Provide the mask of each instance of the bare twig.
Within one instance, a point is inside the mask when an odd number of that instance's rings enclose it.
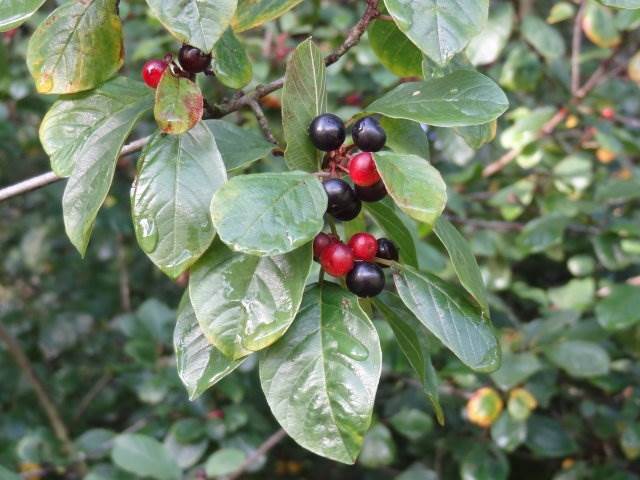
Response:
[[[6,346],[9,353],[25,376],[35,393],[39,403],[46,415],[53,430],[55,435],[61,443],[65,452],[70,456],[73,452],[74,448],[66,426],[56,406],[49,397],[43,385],[37,376],[28,358],[20,345],[4,326],[0,324],[0,339]]]
[[[277,145],[277,141],[274,136],[264,112],[261,107],[258,101],[254,99],[249,104],[250,108],[252,109],[257,120],[261,130],[266,139],[271,143]]]
[[[72,418],[73,422],[77,421],[83,416],[85,412],[92,402],[103,389],[112,381],[113,377],[112,373],[106,372],[93,386],[87,393],[80,401],[74,414]]]
[[[575,97],[580,87],[580,59],[582,36],[582,31],[581,26],[586,4],[586,0],[581,0],[579,9],[574,20],[572,40],[571,65],[571,95]]]
[[[238,480],[244,472],[261,457],[266,454],[284,439],[288,435],[283,428],[274,433],[264,442],[250,455],[245,460],[241,466],[232,474],[226,480]]]

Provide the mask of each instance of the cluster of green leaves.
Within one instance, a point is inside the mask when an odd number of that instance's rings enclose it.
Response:
[[[260,383],[274,417],[297,443],[316,453],[346,463],[358,462],[362,478],[389,478],[387,467],[397,468],[400,480],[427,478],[506,479],[510,473],[527,479],[534,461],[537,478],[635,479],[630,463],[640,455],[637,357],[639,324],[637,172],[632,160],[640,150],[634,137],[637,85],[625,78],[608,78],[575,107],[554,137],[541,136],[541,129],[570,98],[569,41],[576,9],[572,3],[545,1],[520,18],[509,2],[386,1],[384,17],[372,22],[364,40],[335,67],[324,68],[323,56],[360,12],[332,4],[327,12],[301,2],[204,2],[206,8],[175,10],[173,2],[124,2],[96,1],[64,3],[40,23],[39,2],[11,2],[0,8],[2,29],[9,29],[33,15],[21,33],[30,40],[22,51],[38,92],[62,95],[46,112],[39,137],[57,175],[68,177],[62,203],[66,233],[92,266],[113,242],[112,223],[128,236],[127,208],[115,200],[129,185],[115,174],[120,150],[129,136],[151,135],[139,159],[130,199],[133,231],[142,251],[171,279],[190,271],[188,291],[182,295],[173,334],[178,374],[195,404],[185,403],[168,358],[174,313],[153,300],[109,323],[124,346],[123,355],[102,360],[119,380],[108,406],[98,405],[89,418],[115,414],[76,438],[76,447],[92,464],[91,478],[196,476],[203,467],[211,478],[233,471],[274,427],[256,391]],[[360,218],[338,227],[344,237],[365,228],[390,238],[400,247],[402,261],[390,270],[397,295],[389,290],[372,302],[361,302],[335,282],[317,283],[309,242],[323,228],[326,197],[315,175],[322,159],[306,137],[309,120],[327,110],[349,119],[365,113],[380,114],[390,148],[374,158],[391,198],[366,207]],[[631,80],[638,13],[636,2],[590,1],[585,5],[582,28],[588,40],[579,59],[585,77],[618,48]],[[216,104],[235,89],[276,78],[285,72],[281,111],[268,112],[277,139],[287,146],[282,160],[253,124],[238,126],[235,117],[203,120],[203,97]],[[216,79],[191,80],[166,73],[156,94],[118,69],[176,46],[168,35],[213,53]],[[66,314],[50,326],[31,326],[46,342],[33,347],[67,362],[81,354],[82,336],[102,323]],[[49,434],[42,430],[23,434],[6,421],[2,440],[19,445],[6,462],[65,464]],[[314,34],[314,40],[286,41],[294,50],[286,66],[260,61],[263,31],[273,35],[275,18],[284,34]],[[468,393],[491,383],[499,390],[480,406],[491,427],[490,439],[459,416]],[[17,245],[12,233],[4,240],[13,247],[4,267],[19,266],[49,230],[37,230]],[[516,152],[515,161],[492,180],[482,178],[482,167],[506,149]],[[163,40],[123,49],[128,34],[137,41],[146,35],[127,31],[149,8],[155,19],[138,28]],[[11,102],[41,98],[5,83],[0,70],[0,91]],[[5,319],[25,309],[24,292],[11,289]],[[127,391],[137,396],[134,414],[120,414]],[[36,259],[9,272],[43,274]],[[207,410],[223,404],[224,420],[204,420]],[[325,477],[330,467],[339,479],[344,467],[313,461]],[[354,92],[366,97],[363,107],[340,102]],[[619,118],[612,122],[597,115],[605,107],[616,107]],[[72,387],[56,395],[73,399],[82,383],[72,380]],[[145,417],[141,432],[122,432],[130,423]],[[162,279],[145,269],[142,286]],[[79,311],[115,316],[77,302]],[[30,424],[29,416],[19,413],[19,426]],[[60,291],[57,308],[69,310]],[[575,457],[560,467],[553,458]],[[86,252],[95,223],[96,240]],[[467,226],[460,232],[449,219]]]

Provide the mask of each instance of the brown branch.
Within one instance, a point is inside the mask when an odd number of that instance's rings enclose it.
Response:
[[[9,353],[24,375],[34,391],[38,401],[45,413],[53,430],[55,435],[61,443],[63,448],[68,455],[72,455],[74,448],[66,426],[57,408],[46,392],[45,388],[37,376],[27,356],[18,342],[8,331],[3,325],[0,325],[0,339],[6,346]]]
[[[265,138],[271,143],[278,145],[277,141],[274,136],[269,125],[268,120],[258,101],[254,99],[249,104],[250,108],[252,109],[257,120],[261,130]]]
[[[123,235],[119,234],[116,238],[117,244],[117,261],[119,277],[119,283],[120,301],[122,310],[129,313],[132,309],[131,300],[131,293],[129,275],[127,267],[126,250],[125,248]]]
[[[253,452],[249,455],[238,469],[226,479],[229,480],[236,480],[240,478],[242,474],[262,456],[266,454],[284,439],[288,435],[283,428],[274,433]]]
[[[575,18],[573,27],[571,61],[571,95],[575,97],[580,87],[580,59],[582,36],[582,30],[581,26],[586,6],[586,0],[581,0],[579,9]]]

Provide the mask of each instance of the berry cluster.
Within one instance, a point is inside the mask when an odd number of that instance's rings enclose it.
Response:
[[[366,298],[375,296],[383,291],[385,284],[385,278],[382,268],[376,260],[398,261],[399,257],[395,244],[386,238],[377,239],[369,233],[362,232],[353,235],[347,244],[341,242],[337,236],[321,233],[316,236],[313,244],[314,258],[319,261],[324,271],[335,277],[341,277],[346,276],[346,283],[349,290],[358,296]]]
[[[186,44],[181,47],[178,56],[178,66],[174,62],[175,71],[185,76],[191,77],[196,74],[209,71],[212,56],[203,52],[197,48]],[[172,56],[168,55],[163,59],[152,59],[147,61],[142,68],[142,77],[145,83],[151,88],[157,88],[163,73],[172,62]]]
[[[387,194],[385,186],[377,170],[373,154],[383,148],[386,142],[386,133],[375,117],[364,117],[356,122],[352,130],[353,145],[343,146],[346,136],[345,124],[335,114],[327,113],[315,117],[309,127],[310,138],[315,147],[326,152],[325,165],[333,177],[323,183],[329,200],[327,212],[338,220],[347,221],[354,219],[362,210],[362,202],[374,202],[383,199]],[[354,186],[337,177],[338,170],[349,174]],[[349,152],[355,148],[359,149],[360,153],[351,155]]]

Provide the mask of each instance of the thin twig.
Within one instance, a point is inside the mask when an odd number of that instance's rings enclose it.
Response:
[[[586,4],[586,0],[581,0],[577,14],[574,20],[572,39],[571,66],[571,95],[575,97],[580,87],[580,60],[582,36],[582,30],[581,26],[584,15]]]
[[[74,448],[66,426],[56,406],[49,397],[43,385],[37,376],[27,356],[18,342],[8,331],[3,325],[0,325],[0,339],[6,346],[9,353],[25,376],[35,393],[39,403],[46,415],[53,430],[55,435],[61,443],[65,452],[70,456],[73,452]]]
[[[271,143],[277,145],[277,141],[274,136],[272,132],[265,114],[257,100],[252,100],[249,104],[250,108],[252,109],[257,120],[261,130],[266,139]]]
[[[112,373],[106,371],[102,376],[79,402],[76,410],[72,418],[72,421],[75,422],[79,420],[84,414],[87,409],[100,392],[112,381],[113,377]]]
[[[127,267],[126,250],[125,248],[123,235],[119,234],[116,238],[117,244],[117,261],[119,276],[119,287],[121,308],[125,312],[130,312],[132,309],[131,294],[129,274]]]
[[[238,480],[244,472],[264,455],[265,455],[285,438],[288,436],[284,429],[280,429],[274,433],[253,452],[249,455],[238,469],[234,473],[229,476],[227,480]]]

